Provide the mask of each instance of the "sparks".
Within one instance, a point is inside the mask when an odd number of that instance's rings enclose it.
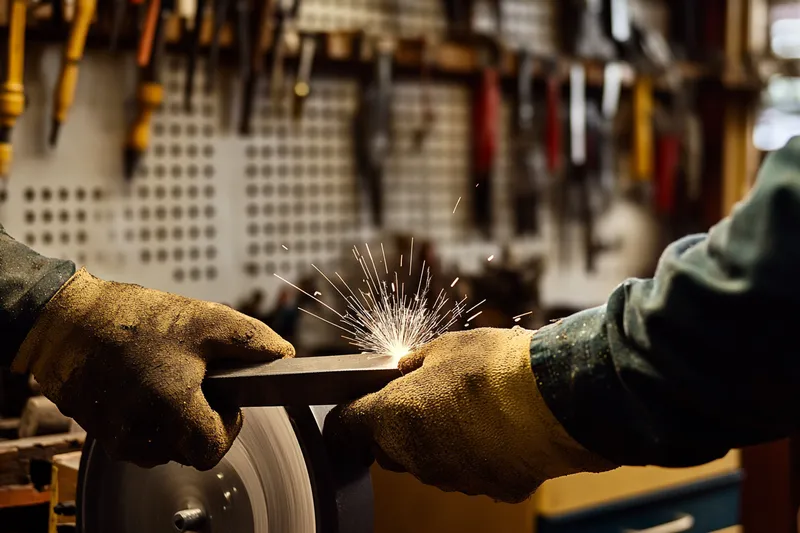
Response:
[[[453,210],[453,214],[455,214],[457,208],[460,202],[462,197],[459,197],[457,201]]]
[[[487,260],[487,261],[491,262],[495,257],[494,255],[490,255]]]
[[[476,318],[480,315],[481,315],[483,311],[480,311],[474,315],[467,320],[467,323],[471,322],[472,320]]]
[[[283,249],[287,251],[289,250],[287,246],[285,245],[281,245]]]
[[[521,318],[533,314],[533,311],[528,311],[528,312],[518,315],[517,315],[513,317],[514,319]]]
[[[483,300],[469,309],[466,310],[465,313],[466,314],[470,313],[476,309],[478,307],[487,301],[485,298],[484,300]]]
[[[452,288],[456,285],[460,278],[458,277],[456,277],[453,281],[450,286]]]
[[[362,271],[364,287],[351,287],[339,273],[334,273],[339,285],[315,265],[311,265],[336,291],[345,303],[346,308],[342,313],[319,299],[321,292],[315,291],[313,295],[276,274],[275,276],[325,307],[336,316],[333,321],[302,308],[298,308],[303,312],[339,329],[347,334],[341,336],[365,352],[392,356],[399,359],[450,329],[465,313],[467,297],[453,302],[443,288],[430,305],[428,299],[431,283],[430,268],[423,259],[418,280],[413,280],[417,291],[406,293],[406,281],[401,280],[397,271],[390,273],[391,279],[381,279],[369,245],[365,245],[366,254],[362,254],[358,247],[353,246],[353,254]],[[409,279],[412,275],[413,238],[409,258]],[[386,266],[384,272],[389,273],[383,244],[380,249]],[[470,313],[486,301],[484,300],[469,308]],[[451,286],[456,286],[457,277]],[[479,312],[466,323],[478,316]]]

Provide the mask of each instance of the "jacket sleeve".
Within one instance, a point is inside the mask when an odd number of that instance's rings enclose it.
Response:
[[[671,245],[662,255],[654,279],[628,279],[613,292],[604,306],[579,313],[542,329],[534,335],[531,346],[532,367],[548,406],[577,442],[618,464],[678,467],[703,463],[721,457],[730,449],[785,437],[800,427],[800,177],[800,137],[767,159],[750,196],[706,235],[688,237]]]
[[[22,342],[37,318],[41,309],[59,289],[75,272],[75,266],[72,262],[47,258],[40,255],[10,237],[0,224],[0,367],[9,367]]]

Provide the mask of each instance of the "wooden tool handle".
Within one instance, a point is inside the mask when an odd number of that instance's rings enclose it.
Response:
[[[160,0],[151,0],[148,9],[138,48],[137,57],[137,63],[139,67],[143,67],[148,64],[152,56],[152,52],[156,35],[156,31],[159,24],[159,19],[161,16],[161,4]]]

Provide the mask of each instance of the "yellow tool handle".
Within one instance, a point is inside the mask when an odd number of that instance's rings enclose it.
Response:
[[[163,100],[163,88],[161,84],[156,82],[142,82],[137,91],[138,112],[135,120],[130,130],[126,143],[127,147],[138,152],[144,152],[148,147],[150,135],[150,126],[154,113],[159,107]]]
[[[9,173],[13,156],[13,152],[11,144],[11,130],[15,124],[18,117],[23,113],[25,105],[23,80],[25,37],[27,6],[26,0],[11,0],[7,48],[8,54],[6,65],[6,78],[0,88],[0,177],[6,177]]]
[[[653,79],[648,76],[640,76],[635,82],[633,90],[633,112],[634,116],[633,131],[633,152],[632,156],[633,166],[633,179],[638,182],[652,182],[654,170],[654,135],[653,116],[654,106]]]
[[[8,46],[7,75],[5,83],[8,84],[22,85],[23,80],[24,62],[24,53],[27,5],[26,0],[12,0],[11,9]]]
[[[97,6],[97,0],[78,0],[62,62],[62,67],[54,99],[54,120],[61,122],[65,120],[70,107],[73,103],[78,76],[78,65],[83,55],[87,34]]]

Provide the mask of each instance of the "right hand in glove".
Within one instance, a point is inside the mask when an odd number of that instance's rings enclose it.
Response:
[[[507,329],[485,328],[443,335],[399,362],[405,375],[378,392],[338,408],[326,420],[326,435],[332,448],[348,453],[371,452],[386,469],[409,472],[425,483],[450,491],[487,495],[501,501],[518,502],[528,498],[544,480],[579,472],[597,472],[613,469],[615,465],[585,449],[570,436],[550,411],[540,394],[530,363],[530,345],[533,332],[519,328]]]
[[[103,281],[80,269],[46,305],[22,345],[12,364],[12,371],[33,373],[45,395],[99,441],[112,457],[137,463],[141,466],[153,466],[173,460],[203,470],[210,469],[220,461],[232,444],[243,423],[240,409],[209,405],[201,387],[208,362],[221,359],[251,362],[264,362],[294,355],[294,348],[262,323],[223,305],[191,299],[138,286]]]

